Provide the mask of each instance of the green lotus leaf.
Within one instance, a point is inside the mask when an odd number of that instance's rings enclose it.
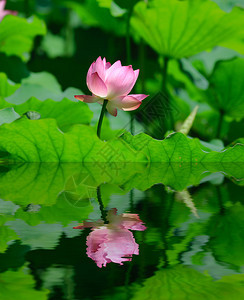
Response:
[[[26,58],[26,54],[31,51],[33,43],[34,37],[38,35],[44,35],[46,32],[46,28],[44,22],[39,19],[35,16],[28,19],[21,18],[17,16],[8,15],[1,21],[0,28],[0,52],[3,52],[10,56],[11,55],[15,55],[21,57],[24,61]]]
[[[244,70],[244,58],[238,58],[233,60],[218,63],[209,79],[209,83],[210,83],[206,99],[211,106],[229,116],[235,119],[242,119],[244,116],[244,78],[243,74]]]
[[[81,19],[83,24],[93,27],[99,27],[109,32],[113,32],[116,34],[121,35],[125,33],[125,22],[123,22],[123,21],[113,17],[110,13],[110,12],[109,8],[105,7],[100,7],[98,1],[96,0],[85,0],[80,3],[73,1],[68,1],[64,4],[68,7],[74,10],[78,15]]]
[[[0,97],[7,97],[14,93],[20,86],[19,84],[15,84],[15,83],[8,79],[5,73],[0,73]]]
[[[173,58],[179,58],[188,57],[200,52],[210,49],[218,45],[222,45],[244,53],[244,44],[241,40],[244,34],[244,22],[242,9],[236,7],[229,13],[224,12],[217,4],[209,0],[189,0],[185,1],[173,0],[169,1],[165,0],[155,0],[148,3],[144,1],[137,3],[134,9],[133,16],[131,20],[131,24],[136,33],[140,36],[156,51],[160,54],[166,56]]]
[[[72,96],[71,100],[74,100],[74,94],[81,91],[74,88],[69,88],[63,92],[61,86],[55,77],[51,73],[45,72],[40,72],[36,73],[32,73],[26,78],[21,81],[21,86],[11,95],[5,99],[7,102],[18,105],[24,103],[32,97],[38,98],[39,100],[43,101],[47,99],[52,99],[56,101],[61,101],[64,97],[69,98]]]
[[[34,112],[38,113],[38,117],[43,119],[47,118],[51,118],[56,119],[59,128],[64,131],[74,124],[90,124],[93,114],[86,103],[80,102],[72,101],[66,98],[58,102],[50,99],[44,100],[46,101],[41,101],[33,97],[27,101],[22,104],[17,105],[9,103],[5,101],[0,101],[2,107],[9,107],[0,111],[0,115],[1,119],[0,124],[6,123],[10,123],[18,118],[22,115],[27,114],[30,119],[34,118],[28,115],[30,112]]]
[[[238,144],[223,151],[218,152],[212,151],[200,143],[198,139],[192,139],[187,137],[182,133],[173,133],[163,140],[156,140],[143,133],[135,136],[126,133],[119,137],[112,139],[107,142],[102,141],[97,137],[93,128],[83,125],[74,125],[68,132],[64,133],[60,131],[55,120],[49,119],[30,120],[24,117],[9,124],[3,124],[0,128],[0,151],[9,154],[9,160],[17,162],[104,162],[154,162],[187,163],[234,162],[244,162],[244,148],[242,144]]]

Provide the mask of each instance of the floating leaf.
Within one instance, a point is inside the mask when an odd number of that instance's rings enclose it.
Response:
[[[2,115],[3,118],[0,124],[3,123],[9,123],[13,121],[19,117],[19,115],[22,115],[26,114],[29,119],[33,120],[41,118],[52,118],[56,119],[58,127],[62,130],[67,130],[71,125],[78,124],[90,124],[92,117],[92,113],[86,103],[73,101],[69,100],[66,98],[58,102],[50,99],[44,100],[46,101],[41,101],[33,97],[27,101],[22,104],[16,105],[9,103],[5,101],[0,101],[0,105],[3,107],[10,107],[0,111],[0,118]],[[6,118],[4,120],[4,114],[8,117],[10,121],[8,122]],[[17,112],[18,114],[14,113]]]
[[[52,119],[29,120],[24,117],[18,121],[13,122],[11,128],[4,127],[8,124],[3,124],[0,130],[1,134],[0,143],[0,150],[11,153],[12,159],[16,161],[41,162],[83,162],[81,161],[94,162],[97,158],[102,162],[106,162],[108,159],[112,161],[117,161],[120,154],[122,161],[143,161],[144,154],[137,153],[126,144],[122,143],[119,139],[114,141],[115,143],[106,149],[107,144],[98,139],[93,128],[82,125],[73,126],[71,130],[65,134],[58,129],[56,121]],[[105,157],[101,154],[105,151]],[[127,151],[126,157],[123,153]]]
[[[131,22],[132,26],[138,35],[140,35],[152,48],[162,55],[174,58],[181,58],[191,56],[202,51],[209,49],[215,46],[224,44],[227,47],[236,48],[244,54],[244,45],[236,44],[231,41],[235,40],[239,40],[243,35],[244,22],[242,9],[236,7],[229,13],[222,11],[215,2],[207,0],[189,0],[185,1],[173,0],[169,1],[165,0],[155,0],[148,3],[141,1],[135,6],[133,16]]]
[[[0,151],[9,153],[9,157],[12,161],[33,162],[172,162],[192,162],[196,163],[211,162],[244,162],[244,145],[238,144],[221,152],[214,152],[205,147],[196,139],[187,138],[183,133],[176,133],[172,134],[163,140],[156,140],[145,134],[141,134],[133,136],[128,133],[103,143],[97,136],[93,128],[83,125],[74,125],[68,132],[64,133],[58,129],[56,121],[51,119],[30,120],[24,117],[10,124],[3,124],[0,128]]]

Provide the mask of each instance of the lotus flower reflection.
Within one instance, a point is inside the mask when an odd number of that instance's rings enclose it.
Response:
[[[97,60],[92,63],[88,71],[86,81],[87,81],[87,85],[92,94],[93,95],[76,95],[75,98],[81,101],[89,103],[100,102],[98,103],[103,104],[104,100],[108,100],[108,103],[106,107],[109,113],[114,116],[117,116],[117,109],[127,111],[131,111],[136,109],[140,106],[142,102],[148,95],[140,94],[129,94],[135,84],[139,74],[139,70],[134,71],[131,65],[127,66],[122,66],[119,60],[112,65],[108,62],[106,62],[106,58],[101,59],[101,57],[98,57]]]
[[[73,228],[78,229],[83,229],[89,227],[93,228],[88,236],[86,244],[87,246],[87,255],[96,262],[98,267],[106,266],[107,263],[113,262],[122,265],[124,261],[132,261],[132,254],[139,255],[139,245],[136,243],[132,233],[130,230],[134,230],[143,231],[146,229],[142,222],[137,214],[131,214],[125,213],[121,215],[116,215],[116,209],[111,209],[108,214],[108,218],[109,223],[107,224],[100,220],[100,221],[94,223],[92,222],[85,222],[79,226]]]
[[[6,4],[6,0],[0,0],[0,22],[6,15],[10,14],[15,15],[17,15],[17,11],[6,10],[4,9]]]

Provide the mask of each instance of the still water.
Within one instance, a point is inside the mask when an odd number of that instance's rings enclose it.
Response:
[[[60,300],[99,299],[176,299],[244,299],[244,206],[243,179],[244,165],[214,163],[206,165],[196,164],[156,164],[152,165],[138,164],[44,164],[0,165],[0,300],[56,299]]]

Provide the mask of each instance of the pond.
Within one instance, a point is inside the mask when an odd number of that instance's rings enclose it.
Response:
[[[243,164],[215,163],[202,165],[197,163],[191,164],[103,164],[99,163],[83,164],[30,163],[26,164],[0,165],[0,218],[1,222],[0,237],[0,299],[57,299],[61,300],[96,299],[229,299],[242,299],[244,295],[244,255],[244,221]]]

